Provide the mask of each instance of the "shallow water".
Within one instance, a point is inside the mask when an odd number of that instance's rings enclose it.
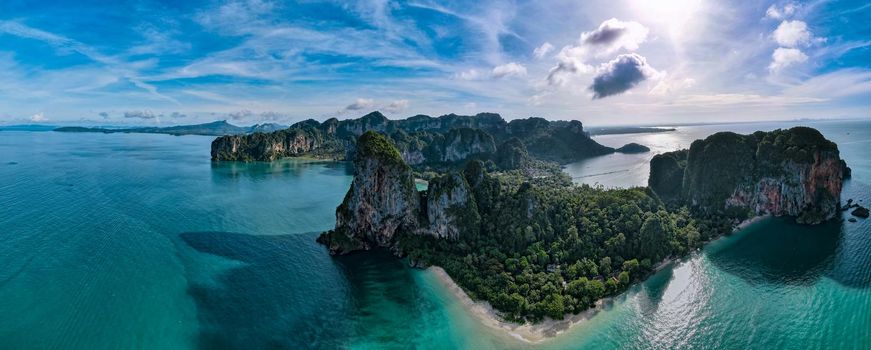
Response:
[[[529,345],[480,325],[436,280],[431,272],[411,269],[382,252],[334,258],[313,241],[317,233],[333,226],[335,209],[351,182],[350,169],[343,163],[300,161],[212,164],[208,159],[210,137],[121,134],[78,134],[0,131],[0,316],[0,349],[64,349],[381,348],[525,348]],[[542,348],[862,348],[871,346],[871,226],[868,221],[833,223],[810,228],[773,218],[719,241],[617,297],[604,311],[566,334],[535,346]],[[855,172],[843,195],[870,203],[871,158],[862,153],[871,139],[871,123],[833,122],[814,125],[839,144],[843,156]],[[673,134],[615,135],[597,138],[606,145],[621,144],[633,140],[659,151],[675,149],[721,128],[746,132],[775,126],[741,124],[730,126],[686,127]],[[590,160],[627,176],[575,176],[608,186],[644,185],[648,153],[621,159],[616,155]]]

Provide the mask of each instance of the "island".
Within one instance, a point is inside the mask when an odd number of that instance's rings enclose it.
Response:
[[[288,126],[272,123],[257,124],[247,127],[242,127],[231,124],[224,120],[201,124],[189,125],[182,125],[162,127],[145,127],[123,128],[89,127],[72,126],[56,128],[52,131],[63,132],[113,133],[141,133],[179,135],[199,135],[212,136],[233,135],[248,134],[258,132],[270,132],[283,129]]]
[[[613,126],[611,127],[594,127],[589,129],[589,134],[592,136],[614,135],[621,134],[655,133],[657,133],[677,131],[675,128],[657,127],[648,127],[626,126]]]
[[[679,258],[754,218],[768,215],[795,217],[798,223],[814,224],[835,218],[841,210],[840,195],[847,168],[836,145],[813,128],[802,127],[749,134],[719,133],[694,142],[689,149],[653,156],[648,187],[609,189],[574,184],[556,162],[616,152],[589,139],[579,122],[552,122],[535,118],[506,122],[495,115],[422,117],[393,122],[374,112],[360,119],[345,121],[306,122],[275,133],[220,137],[211,144],[214,160],[270,160],[291,156],[314,156],[353,160],[353,181],[342,203],[336,208],[336,227],[316,238],[334,255],[384,248],[416,267],[439,267],[470,299],[491,306],[500,321],[530,325],[573,317],[595,306],[599,300],[620,293],[674,259]],[[426,190],[418,190],[414,182],[425,174],[429,182]]]
[[[482,113],[472,116],[451,114],[438,117],[419,115],[401,120],[390,120],[377,111],[356,119],[339,120],[334,118],[321,122],[310,120],[297,123],[284,130],[268,133],[256,133],[248,135],[230,135],[216,139],[212,144],[211,155],[213,160],[269,161],[286,157],[310,157],[341,160],[352,160],[358,137],[367,131],[375,131],[384,135],[398,149],[403,160],[417,169],[444,170],[461,168],[468,160],[477,159],[501,168],[519,168],[528,166],[525,161],[529,158],[537,160],[564,164],[591,157],[617,152],[616,149],[599,144],[591,138],[580,121],[551,121],[541,118],[514,119],[509,122],[496,113]]]

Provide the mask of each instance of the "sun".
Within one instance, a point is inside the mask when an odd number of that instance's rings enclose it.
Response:
[[[685,43],[700,28],[704,26],[705,17],[703,13],[709,4],[704,0],[628,0],[634,16],[645,25],[650,26],[652,34],[664,36],[666,40],[670,40],[672,46],[679,55],[683,55]]]

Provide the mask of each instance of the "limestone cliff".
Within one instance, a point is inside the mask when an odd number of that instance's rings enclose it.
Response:
[[[700,210],[736,214],[764,214],[796,216],[803,223],[817,223],[834,217],[838,211],[841,190],[846,167],[835,144],[825,138],[815,129],[804,127],[796,127],[791,129],[742,135],[728,132],[718,133],[703,140],[695,140],[686,154],[686,162],[682,164],[682,155],[678,153],[667,154],[655,157],[651,164],[649,186],[664,200],[682,202]],[[681,176],[680,187],[675,179]]]
[[[463,227],[473,227],[479,224],[480,218],[470,185],[465,177],[458,173],[443,176],[430,181],[427,193],[426,212],[429,225],[428,230],[422,233],[442,238],[455,239],[459,238],[461,231]]]
[[[466,160],[476,155],[488,155],[493,153],[497,150],[492,136],[480,129],[462,128],[450,130],[445,136],[442,159],[443,162],[457,162]]]
[[[360,118],[340,120],[332,118],[322,122],[308,120],[297,123],[285,129],[267,133],[256,132],[246,135],[221,136],[212,142],[211,159],[218,161],[272,161],[280,158],[304,156],[333,159],[353,159],[357,138],[366,131],[375,131],[387,136],[399,149],[404,160],[414,167],[420,166],[446,170],[471,159],[492,160],[496,157],[497,145],[513,140],[518,140],[524,145],[525,153],[537,159],[565,163],[590,157],[615,152],[613,148],[604,146],[591,139],[579,121],[549,121],[542,118],[517,119],[507,123],[497,114],[482,113],[474,116],[446,115],[440,117],[416,116],[402,120],[390,120],[378,112],[372,112]]]
[[[216,160],[229,160],[250,161],[254,160],[271,161],[286,157],[307,156],[336,159],[345,157],[346,145],[328,133],[308,125],[302,125],[297,128],[268,133],[256,133],[248,135],[229,135],[216,138],[211,145],[211,159]]]
[[[481,162],[471,162],[480,169],[476,172],[452,173],[431,180],[426,192],[417,192],[411,168],[407,165],[398,149],[384,136],[371,130],[360,136],[354,161],[354,179],[342,203],[336,210],[336,228],[319,236],[318,241],[328,246],[332,254],[343,254],[358,250],[366,250],[377,247],[386,248],[399,254],[397,238],[402,234],[429,235],[446,239],[456,239],[467,230],[477,231],[480,219],[474,198],[473,188],[466,176],[472,176],[472,183],[481,183],[483,175]]]
[[[342,204],[336,209],[336,228],[319,237],[319,242],[327,245],[333,254],[343,254],[351,251],[376,247],[391,247],[394,235],[401,231],[412,232],[418,227],[418,214],[420,210],[420,199],[415,187],[411,169],[402,159],[397,149],[382,135],[369,130],[359,138],[354,164],[354,178]]]

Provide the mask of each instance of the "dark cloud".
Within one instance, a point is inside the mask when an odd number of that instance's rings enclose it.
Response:
[[[98,115],[103,118],[105,119],[109,118],[109,114],[106,112],[100,112]]]
[[[172,118],[185,118],[188,116],[179,112],[174,112],[169,115]]]
[[[584,43],[596,45],[603,44],[610,44],[618,39],[627,31],[627,27],[613,27],[608,24],[602,24],[604,25],[594,31],[588,33],[584,36],[583,41]]]
[[[643,81],[657,74],[656,70],[649,66],[645,58],[637,54],[634,53],[630,54],[624,54],[605,64],[600,67],[598,73],[594,78],[593,84],[589,88],[594,94],[592,99],[599,99],[610,96],[620,94],[634,87]]]
[[[150,111],[145,110],[147,111],[129,111],[124,113],[124,118],[134,118],[138,119],[149,120],[157,118],[155,114]]]

